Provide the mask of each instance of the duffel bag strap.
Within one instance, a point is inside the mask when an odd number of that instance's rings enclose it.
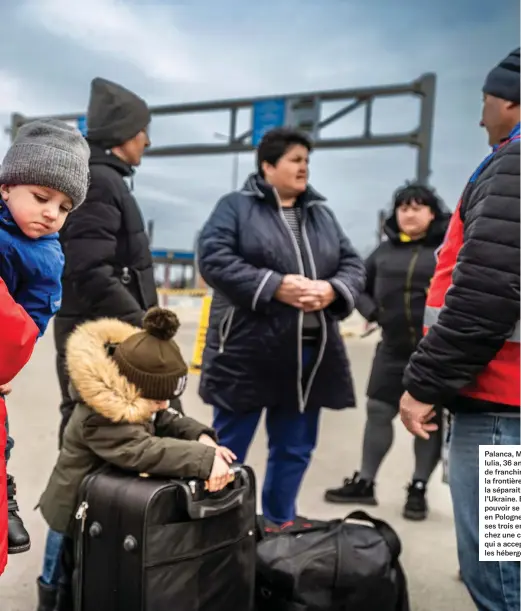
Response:
[[[372,524],[385,541],[391,553],[393,561],[397,560],[401,554],[402,548],[400,540],[398,536],[391,526],[385,522],[376,518],[374,518],[365,512],[360,510],[358,510],[349,514],[344,520],[355,520],[368,522]]]

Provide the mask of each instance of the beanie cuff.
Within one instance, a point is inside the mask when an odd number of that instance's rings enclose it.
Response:
[[[517,78],[515,73],[506,77],[504,73],[502,74],[497,70],[493,70],[488,76],[483,87],[483,93],[508,101],[518,104],[520,103],[520,88],[519,75],[518,73]]]
[[[150,124],[151,119],[151,115],[147,106],[144,104],[136,107],[131,114],[109,124],[90,128],[87,122],[87,137],[90,142],[96,142],[103,145],[107,148],[111,148],[119,146],[132,139]]]
[[[14,143],[8,151],[0,168],[0,184],[13,185],[34,185],[51,188],[64,194],[70,198],[74,209],[85,200],[90,179],[88,165],[85,160],[74,154],[49,145],[32,142],[24,143]]]
[[[175,396],[178,388],[180,379],[185,378],[188,372],[186,365],[177,371],[170,372],[166,374],[157,374],[141,371],[135,367],[126,360],[118,346],[114,352],[112,357],[116,363],[121,374],[137,387],[141,395],[145,399],[163,401],[171,399]]]
[[[518,47],[490,71],[486,78],[483,88],[483,92],[498,98],[518,104],[520,103],[520,50]]]

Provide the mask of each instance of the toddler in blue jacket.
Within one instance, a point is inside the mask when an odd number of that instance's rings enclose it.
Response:
[[[51,318],[61,306],[61,278],[64,265],[64,258],[59,239],[59,232],[69,214],[85,200],[89,181],[89,162],[90,150],[86,141],[78,130],[61,121],[47,119],[28,123],[20,128],[0,167],[0,275],[14,300],[24,308],[37,325],[42,336]],[[20,553],[30,549],[30,538],[19,515],[15,495],[14,479],[8,475],[9,553]],[[8,434],[5,458],[7,463],[14,443]],[[0,386],[0,394],[5,395],[11,391],[10,385]]]

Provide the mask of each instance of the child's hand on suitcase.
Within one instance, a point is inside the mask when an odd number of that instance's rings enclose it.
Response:
[[[229,464],[232,464],[235,460],[236,462],[237,458],[235,454],[229,449],[223,446],[217,446],[216,450],[216,454],[218,455]]]
[[[218,446],[216,442],[207,434],[202,434],[198,439],[199,442],[210,447],[216,448],[216,454],[220,456],[229,464],[233,463],[237,458],[233,452],[227,448],[223,446]]]
[[[228,464],[220,455],[216,453],[211,473],[208,482],[208,490],[211,492],[215,492],[222,489],[232,480],[233,476],[230,471],[230,468]]]

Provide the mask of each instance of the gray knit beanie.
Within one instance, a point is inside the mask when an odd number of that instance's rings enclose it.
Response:
[[[12,146],[8,150],[0,167],[0,185],[27,185],[31,184],[54,189],[68,196],[72,201],[73,209],[79,206],[85,199],[89,184],[89,167],[90,149],[85,139],[77,129],[55,119],[43,119],[24,124],[18,131]]]
[[[514,50],[496,66],[488,74],[483,88],[483,92],[501,99],[519,104],[520,102],[520,48]]]

